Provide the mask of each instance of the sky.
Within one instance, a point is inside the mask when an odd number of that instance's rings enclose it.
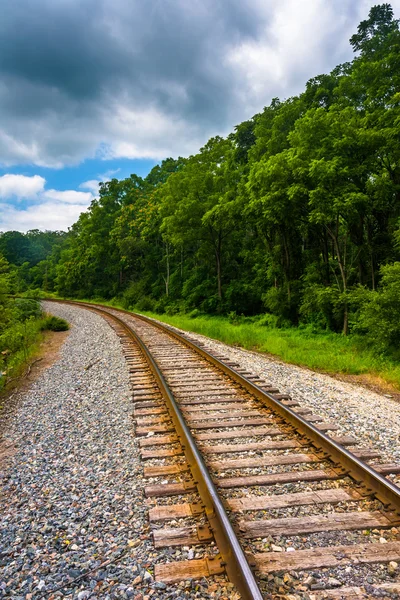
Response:
[[[129,176],[132,172],[144,177],[162,158],[193,155],[211,136],[228,134],[239,123],[259,112],[275,97],[283,99],[302,92],[307,80],[351,59],[353,54],[348,40],[377,1],[361,0],[178,0],[2,0],[2,16],[0,23],[0,231],[37,229],[67,230],[97,195],[99,182]],[[392,0],[395,16],[400,18],[400,0]]]

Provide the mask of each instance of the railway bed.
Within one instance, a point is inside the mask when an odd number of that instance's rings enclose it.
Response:
[[[330,598],[396,597],[400,592],[397,564],[400,559],[400,489],[385,476],[400,473],[399,465],[379,462],[379,454],[372,448],[358,447],[356,439],[337,435],[336,423],[326,423],[287,395],[280,394],[275,382],[267,382],[184,335],[145,317],[97,305],[74,303],[101,314],[119,334],[130,373],[136,426],[147,485],[145,491],[155,547],[190,547],[191,559],[155,565],[156,580],[170,583],[226,573],[244,598],[299,597]],[[318,583],[319,570],[332,574],[327,585]],[[341,572],[349,573],[344,583],[334,575]],[[374,574],[387,572],[392,575],[374,578]],[[354,569],[358,577],[350,577]]]

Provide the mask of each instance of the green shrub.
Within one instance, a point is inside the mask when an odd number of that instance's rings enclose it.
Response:
[[[273,328],[277,328],[279,319],[277,316],[269,313],[265,313],[257,318],[256,324],[266,327]]]
[[[380,271],[382,277],[379,289],[375,292],[370,292],[364,296],[364,302],[359,310],[359,319],[354,328],[357,332],[365,335],[376,352],[383,354],[388,354],[398,359],[400,356],[399,346],[400,348],[400,262],[397,262],[392,265],[383,266]]]
[[[16,298],[14,303],[15,313],[17,320],[23,322],[27,320],[32,318],[37,319],[42,316],[42,310],[39,302],[35,300],[31,299],[23,298]]]
[[[41,330],[56,331],[65,331],[69,329],[69,325],[68,322],[61,318],[53,315],[48,315],[42,322],[41,326]]]

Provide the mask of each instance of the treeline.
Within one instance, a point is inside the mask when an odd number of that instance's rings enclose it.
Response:
[[[213,137],[194,157],[165,160],[143,179],[134,175],[122,181],[114,180],[100,185],[99,197],[80,217],[60,245],[56,240],[53,253],[36,265],[36,284],[47,288],[67,297],[118,297],[125,304],[142,310],[250,314],[268,313],[267,322],[278,326],[302,323],[337,331],[374,331],[374,343],[383,348],[392,347],[400,337],[398,294],[400,286],[400,161],[400,30],[389,4],[374,6],[350,41],[356,54],[354,60],[308,81],[302,94],[282,101],[275,99],[259,114],[241,124],[227,138]]]

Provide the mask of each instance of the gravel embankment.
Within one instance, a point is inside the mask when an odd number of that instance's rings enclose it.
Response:
[[[211,351],[217,351],[234,360],[243,367],[278,387],[282,393],[288,393],[303,406],[311,408],[314,414],[322,415],[326,421],[335,423],[341,428],[337,434],[353,435],[362,444],[382,452],[382,457],[391,462],[400,462],[400,403],[383,395],[374,392],[360,386],[340,381],[327,375],[316,373],[307,369],[285,363],[277,359],[224,344],[201,335],[190,332],[189,335],[195,340],[202,341]]]
[[[58,361],[40,376],[27,393],[21,391],[19,405],[3,435],[6,445],[16,444],[16,454],[3,462],[0,480],[0,597],[20,599],[56,598],[109,600],[113,598],[131,598],[138,600],[177,598],[228,598],[225,582],[183,582],[176,587],[154,582],[152,574],[155,562],[165,562],[184,556],[182,549],[168,549],[155,551],[148,527],[148,510],[143,497],[142,469],[132,428],[132,405],[127,370],[119,341],[115,333],[99,316],[79,308],[49,304],[46,309],[68,320],[72,328]]]

